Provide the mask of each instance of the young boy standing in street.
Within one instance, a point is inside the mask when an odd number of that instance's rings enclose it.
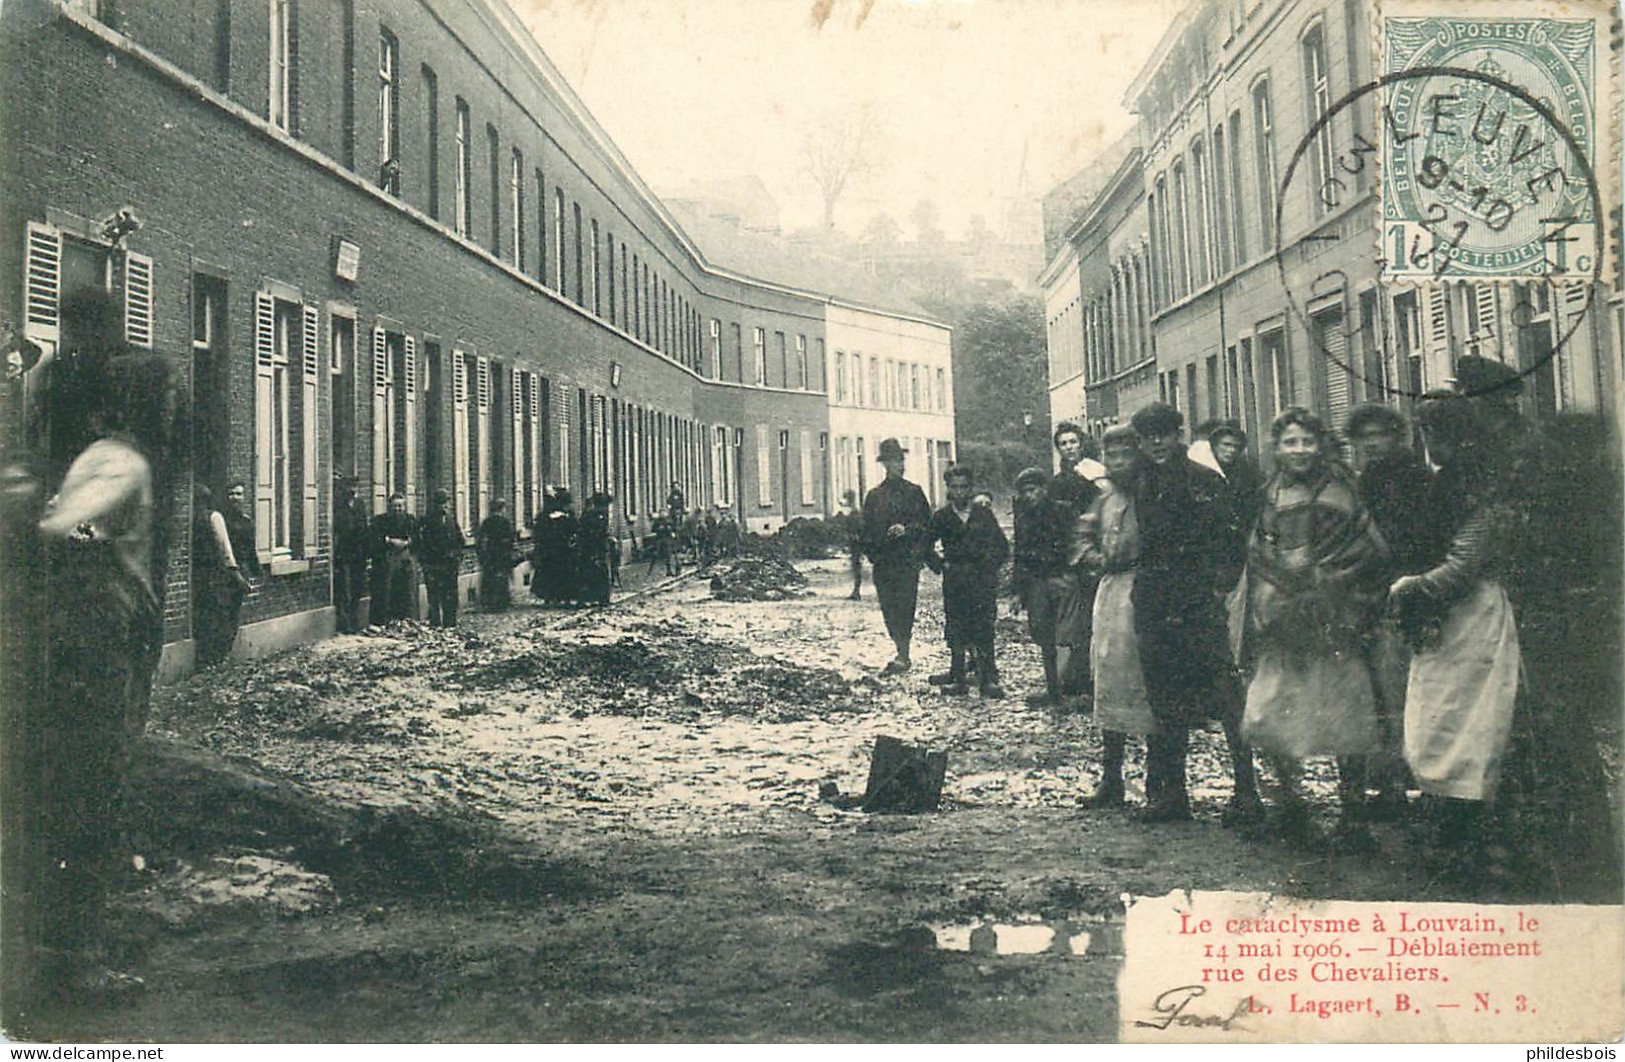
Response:
[[[999,683],[994,650],[994,623],[996,616],[999,572],[1009,553],[1008,543],[990,506],[971,504],[974,491],[973,472],[965,465],[954,465],[943,474],[949,503],[934,513],[928,525],[930,541],[925,563],[942,577],[946,638],[951,656],[950,671],[929,677],[930,684],[944,686],[948,695],[964,695],[967,691],[967,654],[973,654],[982,695],[985,699],[1003,699],[1004,693]]]

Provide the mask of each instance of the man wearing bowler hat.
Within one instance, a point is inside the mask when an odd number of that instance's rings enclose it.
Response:
[[[885,675],[905,674],[911,666],[910,652],[920,570],[928,537],[931,509],[921,488],[903,478],[906,452],[895,437],[880,442],[877,458],[886,471],[884,480],[868,492],[862,508],[864,548],[872,565],[872,578],[889,635],[895,644],[896,656],[881,673]]]

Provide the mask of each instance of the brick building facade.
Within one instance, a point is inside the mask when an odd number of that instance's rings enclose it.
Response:
[[[8,147],[0,228],[0,284],[11,296],[13,330],[53,355],[72,348],[59,308],[81,286],[108,288],[125,301],[127,340],[170,357],[187,372],[196,414],[190,473],[213,488],[249,484],[265,581],[246,602],[240,651],[261,652],[331,632],[330,533],[334,475],[353,477],[374,512],[397,490],[420,512],[437,486],[453,492],[456,517],[469,537],[499,495],[523,524],[539,509],[545,484],[615,495],[622,539],[634,540],[675,481],[693,505],[731,504],[754,530],[827,511],[825,492],[800,489],[808,477],[826,483],[828,296],[757,281],[706,262],[500,0],[84,0],[21,0],[0,14],[0,133]],[[191,654],[185,533],[175,535],[167,598],[166,671],[184,670]],[[18,440],[48,406],[41,369],[21,383],[8,412],[7,439]],[[128,206],[141,227],[111,241],[103,220]]]

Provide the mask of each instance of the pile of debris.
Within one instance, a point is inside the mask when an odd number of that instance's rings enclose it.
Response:
[[[717,566],[713,571],[710,587],[713,599],[721,601],[776,601],[801,596],[809,581],[786,560],[770,553],[745,555]]]

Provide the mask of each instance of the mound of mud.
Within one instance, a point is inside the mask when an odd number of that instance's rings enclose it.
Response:
[[[712,598],[721,601],[774,601],[799,596],[808,584],[807,579],[783,558],[769,553],[742,556],[714,569],[710,585]]]

